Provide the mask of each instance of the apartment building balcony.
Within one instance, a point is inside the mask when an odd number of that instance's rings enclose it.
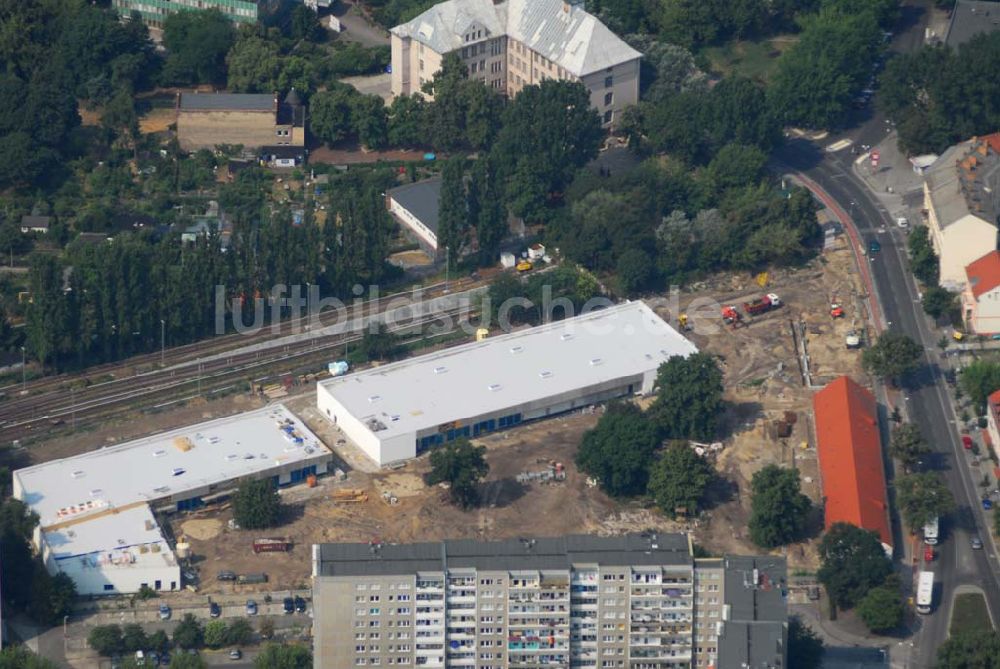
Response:
[[[440,667],[444,667],[444,656],[430,657],[417,655],[415,658],[415,666]]]

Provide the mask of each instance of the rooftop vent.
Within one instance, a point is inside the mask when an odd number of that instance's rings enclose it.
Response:
[[[229,454],[227,455],[226,456],[226,460],[229,461],[233,461],[237,459],[238,459],[238,455],[234,454]]]
[[[81,470],[78,470],[71,473],[71,477],[74,479],[78,479],[83,477],[85,476],[85,472]]]
[[[513,354],[518,354],[522,352],[523,352],[523,347],[518,345],[510,348],[510,352]]]
[[[573,335],[569,333],[563,333],[560,337],[561,340],[565,341],[569,340],[573,338]]]
[[[368,399],[369,403],[373,403],[381,399],[382,398],[378,395],[373,395],[368,397]]]
[[[172,475],[175,476],[179,476],[184,474],[185,473],[185,469],[181,468],[174,468],[172,471]]]
[[[597,366],[602,364],[603,360],[602,359],[598,357],[599,358],[594,358],[589,361],[590,365],[593,366]]]
[[[502,386],[499,384],[490,384],[488,387],[489,390],[494,392],[500,390]]]
[[[539,374],[540,378],[550,378],[553,374],[551,371],[547,370],[542,370]]]
[[[444,366],[439,366],[434,368],[434,370],[433,370],[435,374],[442,374],[446,372],[447,372],[447,368]]]
[[[163,457],[165,454],[165,450],[160,449],[153,452],[153,457],[156,458]]]

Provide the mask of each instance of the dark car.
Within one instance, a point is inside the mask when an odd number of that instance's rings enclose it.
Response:
[[[990,510],[993,508],[993,504],[991,500],[987,497],[986,497],[982,499],[982,506],[984,510]]]
[[[870,239],[868,244],[869,254],[874,255],[880,252],[881,248],[880,244],[878,240],[874,239]]]
[[[222,613],[221,606],[215,602],[211,602],[210,605],[210,617],[215,618],[219,618]]]
[[[164,652],[160,657],[160,666],[169,666],[171,661],[171,657],[169,652]]]
[[[235,572],[226,570],[227,571],[220,571],[217,576],[218,581],[237,581],[237,576]]]
[[[292,597],[286,597],[283,601],[283,612],[286,614],[290,614],[294,613],[295,609],[294,601]]]
[[[300,613],[304,613],[306,610],[306,602],[302,597],[296,596],[294,599],[294,607],[296,612]]]

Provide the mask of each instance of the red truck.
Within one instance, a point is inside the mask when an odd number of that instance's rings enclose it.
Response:
[[[782,304],[778,295],[771,293],[752,300],[748,302],[744,302],[743,307],[744,311],[749,315],[756,315],[764,313],[770,310],[781,306]]]
[[[292,549],[293,542],[284,538],[264,538],[253,540],[253,551],[258,554],[264,552],[286,552]]]

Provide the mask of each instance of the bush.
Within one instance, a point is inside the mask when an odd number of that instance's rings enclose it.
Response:
[[[186,613],[176,627],[173,634],[174,643],[182,649],[196,649],[204,646],[204,630],[201,623],[190,613]]]
[[[227,624],[222,620],[211,620],[204,626],[204,644],[210,648],[219,648],[227,644]]]
[[[121,653],[124,649],[123,632],[121,627],[115,624],[95,626],[88,635],[87,642],[90,647],[101,655],[106,656],[112,656]]]
[[[226,631],[226,642],[230,645],[246,645],[252,642],[253,638],[253,629],[249,621],[244,618],[238,618],[231,620]]]
[[[904,610],[899,591],[887,585],[874,588],[865,595],[858,604],[857,613],[872,633],[882,633],[892,631],[901,625],[904,614]]]

